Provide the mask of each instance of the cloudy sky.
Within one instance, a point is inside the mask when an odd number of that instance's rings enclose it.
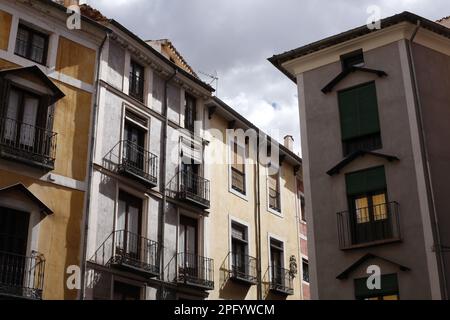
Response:
[[[268,57],[309,43],[365,24],[369,16],[366,9],[373,5],[380,6],[382,18],[407,10],[433,20],[450,14],[450,2],[445,0],[270,0],[98,0],[84,1],[100,10],[103,14],[120,22],[145,40],[152,39],[169,38],[195,70],[212,74],[216,72],[219,77],[218,96],[262,129],[276,136],[276,129],[280,138],[287,134],[292,134],[296,142],[296,151],[300,152],[300,134],[296,90],[296,86],[267,61]]]

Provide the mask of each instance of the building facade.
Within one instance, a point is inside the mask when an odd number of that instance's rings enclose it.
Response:
[[[448,162],[449,152],[442,144],[450,134],[447,124],[449,98],[446,71],[450,62],[450,31],[447,27],[407,12],[381,20],[381,30],[372,30],[365,26],[347,32],[271,58],[271,62],[298,85],[304,169],[304,175],[313,299],[364,299],[379,300],[402,299],[448,299],[450,257],[448,253],[449,239],[448,201],[446,195],[446,182],[450,173]],[[371,289],[366,280],[374,273],[380,276],[380,286]]]
[[[80,292],[66,286],[68,267],[81,265],[84,223],[83,216],[86,199],[91,119],[95,101],[96,65],[98,49],[105,35],[104,29],[92,21],[82,20],[82,30],[69,30],[66,25],[67,15],[64,7],[49,1],[4,1],[0,3],[0,242],[0,297],[32,299],[77,299]]]

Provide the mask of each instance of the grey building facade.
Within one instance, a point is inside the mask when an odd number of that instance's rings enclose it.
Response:
[[[445,142],[450,137],[449,118],[449,107],[450,28],[406,12],[381,21],[381,30],[372,30],[364,26],[270,58],[271,62],[298,85],[303,157],[311,283],[311,295],[313,299],[447,299],[450,286],[450,225],[447,181],[450,175],[450,151]],[[367,285],[367,280],[373,273],[373,267],[381,273],[381,287],[373,288]]]

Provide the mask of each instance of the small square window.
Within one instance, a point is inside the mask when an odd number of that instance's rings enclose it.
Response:
[[[45,65],[47,60],[48,42],[49,36],[43,33],[33,29],[23,24],[19,24],[17,34],[15,50],[15,54],[40,64]]]
[[[364,55],[362,49],[355,51],[341,56],[342,69],[345,70],[353,66],[360,67],[364,66],[365,61],[364,60]]]

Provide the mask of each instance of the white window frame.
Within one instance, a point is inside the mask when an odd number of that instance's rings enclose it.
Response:
[[[268,233],[267,238],[268,258],[269,279],[270,282],[272,278],[271,261],[271,239],[281,242],[283,245],[283,252],[282,256],[283,268],[287,269],[286,268],[286,243],[287,243],[285,239],[277,235],[270,233]]]
[[[249,201],[249,190],[248,167],[247,158],[248,160],[247,148],[246,144],[243,145],[239,143],[233,134],[229,139],[228,144],[228,174],[229,192],[246,201]],[[233,155],[234,143],[238,144],[238,147],[243,148],[245,153],[244,160],[245,190],[246,190],[245,194],[244,194],[232,188],[232,173]]]
[[[251,231],[250,224],[247,222],[231,215],[229,215],[229,224],[228,228],[229,232],[228,231],[229,235],[228,237],[229,241],[228,247],[229,246],[228,254],[232,254],[232,227],[233,223],[234,223],[246,228],[246,234],[248,239],[247,248],[247,256],[251,256],[252,249],[251,245],[252,241],[251,240],[253,235]],[[232,259],[230,255],[228,263],[229,270],[231,270],[232,266]]]
[[[281,164],[279,168],[278,179],[279,192],[280,200],[279,198],[280,207],[280,211],[273,210],[270,206],[269,182],[269,167],[266,167],[266,201],[267,211],[279,217],[284,218],[283,209],[283,204],[282,197],[283,193],[282,192],[282,178],[281,180],[282,172],[282,166]]]

